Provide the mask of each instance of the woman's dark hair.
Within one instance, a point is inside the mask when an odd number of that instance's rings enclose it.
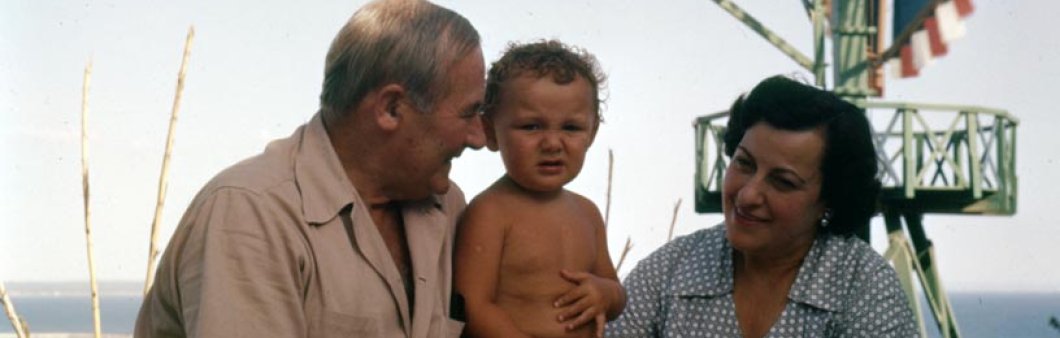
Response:
[[[830,224],[821,230],[835,234],[848,235],[867,226],[876,210],[881,183],[877,178],[877,160],[868,120],[860,109],[833,94],[782,76],[774,76],[764,80],[753,88],[751,92],[738,98],[732,105],[724,139],[726,156],[732,156],[747,130],[759,122],[764,122],[773,127],[781,130],[800,131],[823,128],[825,139],[825,148],[820,170],[823,176],[820,198],[831,212]]]

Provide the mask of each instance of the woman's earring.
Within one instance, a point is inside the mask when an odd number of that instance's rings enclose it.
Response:
[[[823,229],[824,228],[828,227],[832,217],[832,212],[830,209],[826,209],[824,212],[820,221],[820,225]]]

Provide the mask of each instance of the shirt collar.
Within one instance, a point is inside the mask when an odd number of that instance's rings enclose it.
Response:
[[[714,297],[731,293],[733,288],[732,250],[725,235],[724,225],[713,227],[698,240],[690,243],[690,252],[682,256],[677,265],[675,276],[678,276],[674,286],[675,295],[686,297]],[[710,250],[719,250],[714,253]],[[717,231],[721,234],[713,234]]]
[[[301,129],[299,146],[295,158],[295,179],[302,198],[302,210],[307,222],[312,225],[320,225],[326,223],[336,217],[342,209],[352,204],[362,203],[356,189],[349,180],[324,127],[321,115],[318,113]],[[440,196],[433,194],[426,199],[407,203],[405,207],[410,207],[428,212],[430,207],[440,210],[444,207]]]
[[[682,297],[715,297],[732,293],[734,281],[732,248],[726,237],[724,224],[713,228],[698,241],[691,243],[690,253],[682,256],[677,264],[673,289],[675,294]],[[837,311],[840,307],[836,300],[842,297],[828,297],[824,295],[846,292],[842,285],[834,285],[837,281],[834,276],[837,272],[834,264],[823,264],[828,252],[829,243],[833,240],[829,234],[821,234],[814,242],[804,261],[787,297],[793,301],[829,311]],[[716,247],[718,252],[708,252]],[[719,234],[708,234],[715,231]]]
[[[301,130],[299,146],[296,151],[295,160],[295,179],[302,198],[302,208],[306,221],[312,225],[319,225],[327,222],[334,218],[343,208],[360,201],[355,189],[348,179],[336,153],[325,130],[321,116],[318,112]]]
[[[838,277],[837,264],[826,264],[827,259],[836,259],[836,253],[829,249],[834,247],[829,244],[836,240],[831,234],[821,233],[815,240],[810,250],[804,259],[788,297],[793,301],[828,311],[837,311],[841,308],[838,299],[843,299],[842,294],[849,292],[849,286],[841,283],[842,279]]]

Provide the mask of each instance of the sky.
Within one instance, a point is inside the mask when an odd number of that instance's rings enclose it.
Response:
[[[0,220],[0,281],[65,281],[88,280],[81,191],[80,118],[82,71],[90,59],[93,63],[88,119],[89,161],[95,266],[99,280],[144,280],[149,238],[168,123],[185,34],[190,24],[196,31],[176,133],[160,235],[165,244],[195,192],[219,170],[261,151],[269,140],[285,137],[316,112],[326,50],[336,32],[364,1],[274,1],[47,1],[11,0],[0,3]],[[665,242],[675,204],[680,200],[674,235],[685,234],[721,223],[720,214],[696,214],[693,209],[694,148],[693,119],[724,109],[763,78],[777,74],[809,74],[714,3],[706,0],[638,1],[537,0],[533,1],[438,1],[469,18],[481,33],[486,62],[496,60],[508,42],[556,38],[596,54],[609,78],[603,123],[580,176],[568,186],[606,208],[609,149],[615,155],[608,244],[616,262],[628,237],[634,244],[620,275]],[[927,235],[934,241],[939,270],[948,291],[1060,292],[1060,232],[1050,211],[1060,200],[1052,189],[1060,187],[1060,138],[1053,135],[1060,119],[1049,102],[1060,74],[1060,41],[1049,34],[1059,2],[979,0],[974,14],[966,20],[968,35],[951,45],[948,53],[910,79],[887,79],[887,100],[977,105],[1006,109],[1020,119],[1017,144],[1018,212],[1013,216],[926,216]],[[799,1],[748,0],[736,2],[803,52],[810,56],[812,27]],[[455,161],[451,176],[470,198],[504,173],[498,154],[471,150]],[[879,217],[873,223],[873,246],[882,253],[887,247]]]

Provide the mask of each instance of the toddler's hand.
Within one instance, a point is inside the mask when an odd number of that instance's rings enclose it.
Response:
[[[558,308],[564,308],[557,320],[564,325],[569,332],[594,320],[596,325],[596,337],[603,337],[604,328],[606,321],[606,311],[610,305],[609,299],[605,296],[607,279],[602,278],[587,272],[571,272],[565,269],[560,271],[561,276],[576,285],[556,300],[553,305]]]

